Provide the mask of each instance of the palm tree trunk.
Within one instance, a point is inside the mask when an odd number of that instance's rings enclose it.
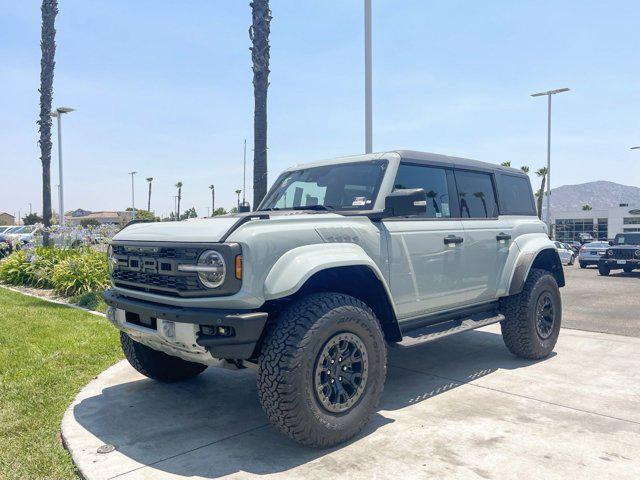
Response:
[[[177,209],[177,216],[176,220],[179,221],[180,219],[180,212],[181,194],[181,188],[178,189]]]
[[[267,187],[267,101],[270,52],[269,40],[271,15],[268,0],[253,0],[250,4],[252,11],[252,25],[249,30],[249,35],[252,42],[252,60],[254,95],[254,160],[253,203],[255,209],[266,195]]]
[[[148,207],[147,211],[151,212],[150,208],[150,204],[152,188],[152,182],[149,182],[148,193]]]
[[[55,55],[56,46],[55,41],[55,19],[58,12],[57,0],[43,0],[41,8],[42,19],[41,44],[40,105],[40,113],[38,122],[40,137],[39,142],[42,167],[43,219],[45,230],[43,237],[43,243],[48,246],[49,242],[48,228],[51,224],[52,215],[50,173],[52,141],[51,140],[51,119]],[[59,212],[61,220],[65,212]]]
[[[538,218],[541,219],[542,217],[542,213],[543,199],[545,194],[546,176],[547,175],[543,176],[542,175],[541,186],[537,200]]]

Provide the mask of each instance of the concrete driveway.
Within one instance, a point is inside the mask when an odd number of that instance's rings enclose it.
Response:
[[[115,365],[87,386],[66,413],[62,425],[63,438],[80,470],[88,480],[115,478],[127,479],[230,478],[270,477],[303,479],[440,478],[550,479],[554,478],[637,479],[640,468],[640,388],[637,381],[640,362],[640,339],[563,329],[554,355],[541,362],[522,361],[512,356],[503,345],[498,326],[492,326],[411,350],[390,352],[390,369],[380,408],[367,429],[352,442],[327,451],[302,447],[279,435],[267,422],[257,400],[254,371],[236,372],[210,369],[198,378],[176,385],[164,385],[143,378],[124,362]],[[113,444],[116,449],[109,453],[96,453],[103,444]]]

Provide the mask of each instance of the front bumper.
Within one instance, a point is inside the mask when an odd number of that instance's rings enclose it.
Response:
[[[117,328],[131,334],[138,340],[154,348],[161,346],[161,350],[169,353],[166,349],[175,349],[174,354],[183,358],[193,355],[202,359],[202,353],[207,352],[212,358],[242,360],[251,358],[264,329],[268,316],[267,312],[200,308],[187,308],[149,302],[124,296],[112,290],[108,290],[102,295],[110,310],[107,316]],[[228,334],[222,335],[217,332],[218,327],[223,327]],[[213,333],[204,335],[203,327]]]
[[[613,269],[618,268],[620,269],[627,266],[631,266],[635,269],[640,267],[640,259],[623,259],[608,258],[604,259],[600,259],[599,264],[607,265],[609,267]]]

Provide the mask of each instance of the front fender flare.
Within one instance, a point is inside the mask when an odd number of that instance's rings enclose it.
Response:
[[[350,243],[323,243],[303,246],[295,248],[287,252],[278,259],[269,272],[265,280],[264,289],[264,299],[269,300],[285,297],[293,294],[299,290],[309,278],[319,271],[335,267],[356,266],[365,266],[371,269],[383,286],[390,301],[392,297],[386,281],[377,265],[359,245]]]

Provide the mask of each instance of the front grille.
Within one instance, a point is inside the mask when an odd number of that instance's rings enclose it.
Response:
[[[208,290],[200,282],[196,273],[178,271],[178,264],[195,264],[200,254],[207,248],[199,246],[190,247],[176,246],[146,246],[114,244],[112,247],[115,264],[111,273],[111,278],[115,286],[128,289],[172,296],[200,296]]]
[[[639,258],[634,256],[636,249],[613,249],[613,254],[612,258],[617,259],[630,259]]]

